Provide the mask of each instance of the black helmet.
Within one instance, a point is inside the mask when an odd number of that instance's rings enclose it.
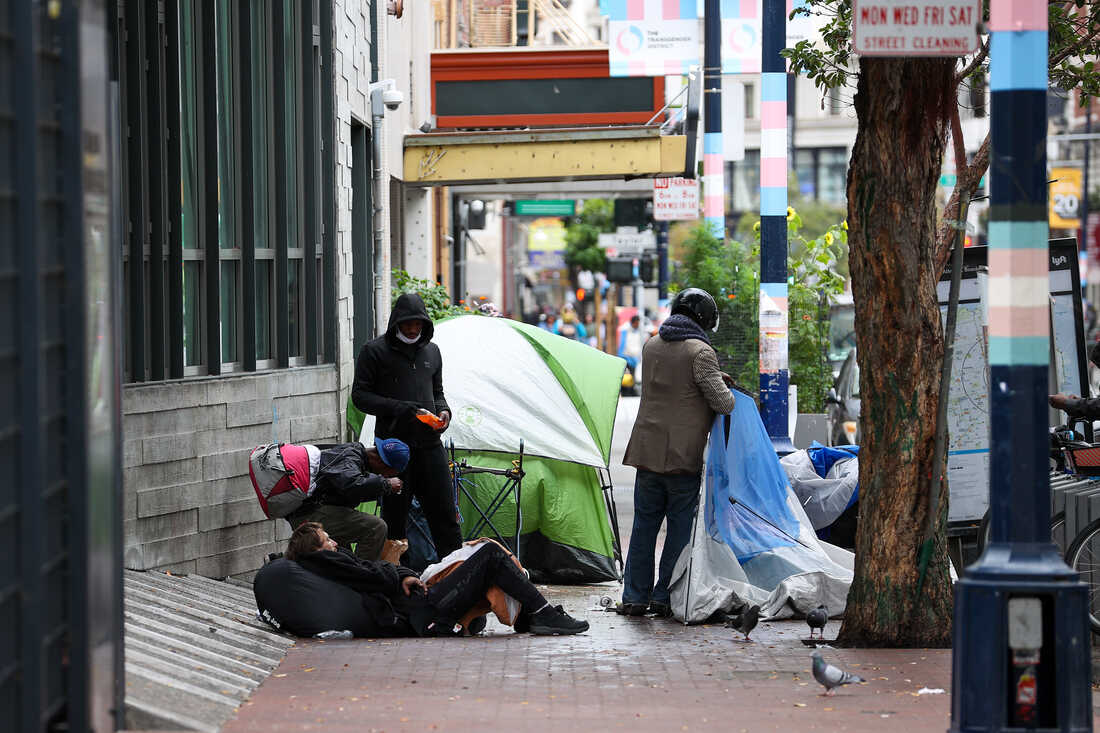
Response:
[[[712,296],[703,289],[691,287],[678,292],[674,297],[671,304],[671,314],[681,314],[689,317],[705,330],[717,331],[719,320],[717,306]]]

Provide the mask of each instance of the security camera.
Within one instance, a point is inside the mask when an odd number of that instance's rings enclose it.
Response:
[[[397,110],[404,100],[403,94],[401,91],[394,89],[387,89],[382,92],[382,100],[387,109],[391,111]]]

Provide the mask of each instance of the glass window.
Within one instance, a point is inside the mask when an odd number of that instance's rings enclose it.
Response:
[[[198,260],[185,260],[183,264],[183,340],[184,366],[197,366],[203,363],[201,326],[202,282],[202,262]]]
[[[254,226],[255,246],[258,250],[272,248],[269,225],[270,207],[269,163],[271,79],[270,44],[271,25],[266,0],[253,0],[251,42],[252,48],[251,71],[252,79],[251,100],[253,127],[251,134],[253,150],[253,167],[251,184],[254,207]]]
[[[795,172],[799,194],[806,199],[815,199],[817,191],[815,168],[815,150],[795,150]]]
[[[240,309],[238,305],[238,292],[239,260],[223,260],[220,264],[220,305],[221,359],[224,364],[239,361],[238,346],[238,330],[237,326]]]
[[[758,150],[746,150],[744,160],[732,162],[730,179],[731,204],[730,210],[742,213],[751,211],[759,212],[760,154]]]
[[[744,105],[745,119],[754,119],[756,116],[756,85],[751,83],[746,83],[743,85],[744,91]]]
[[[842,148],[827,148],[818,151],[818,158],[819,168],[818,177],[819,191],[818,198],[829,203],[843,205],[846,201],[846,186],[848,166],[848,152]]]
[[[263,360],[275,358],[272,346],[272,293],[273,261],[269,259],[257,259],[255,263],[256,269],[256,360]]]
[[[232,48],[236,34],[236,14],[234,5],[226,0],[219,0],[216,11],[217,93],[216,97],[218,136],[218,203],[219,247],[224,250],[238,248],[236,229],[236,166],[233,145],[235,137],[235,103],[237,95]]]
[[[289,356],[302,356],[302,344],[299,332],[303,325],[300,315],[303,307],[303,292],[301,272],[302,266],[302,259],[291,259],[288,263],[288,297],[290,314],[289,315]]]
[[[197,46],[198,38],[195,30],[198,19],[192,3],[184,2],[179,5],[180,63],[180,135],[182,190],[182,210],[181,233],[184,249],[199,249],[200,245],[198,203],[201,192],[199,173],[198,137],[200,126],[198,103],[198,89],[201,78],[196,64],[199,53]]]

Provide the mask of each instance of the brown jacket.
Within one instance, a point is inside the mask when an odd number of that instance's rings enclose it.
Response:
[[[642,395],[639,410],[624,458],[624,464],[661,474],[697,474],[701,472],[708,434],[716,413],[729,414],[734,407],[734,397],[723,381],[714,349],[702,340],[666,341],[659,336],[649,339],[643,349]]]

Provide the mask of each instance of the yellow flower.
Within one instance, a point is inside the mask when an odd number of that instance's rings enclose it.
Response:
[[[826,245],[832,245],[834,241],[834,235],[830,232],[825,232],[824,238]]]
[[[753,227],[753,231],[755,232],[759,232],[760,230],[760,222],[758,221],[754,223]]]
[[[788,221],[792,220],[794,217],[796,212],[793,208],[788,206],[787,209],[787,217],[786,217]]]
[[[848,231],[848,224],[846,220],[842,222],[842,227],[844,231]]]

